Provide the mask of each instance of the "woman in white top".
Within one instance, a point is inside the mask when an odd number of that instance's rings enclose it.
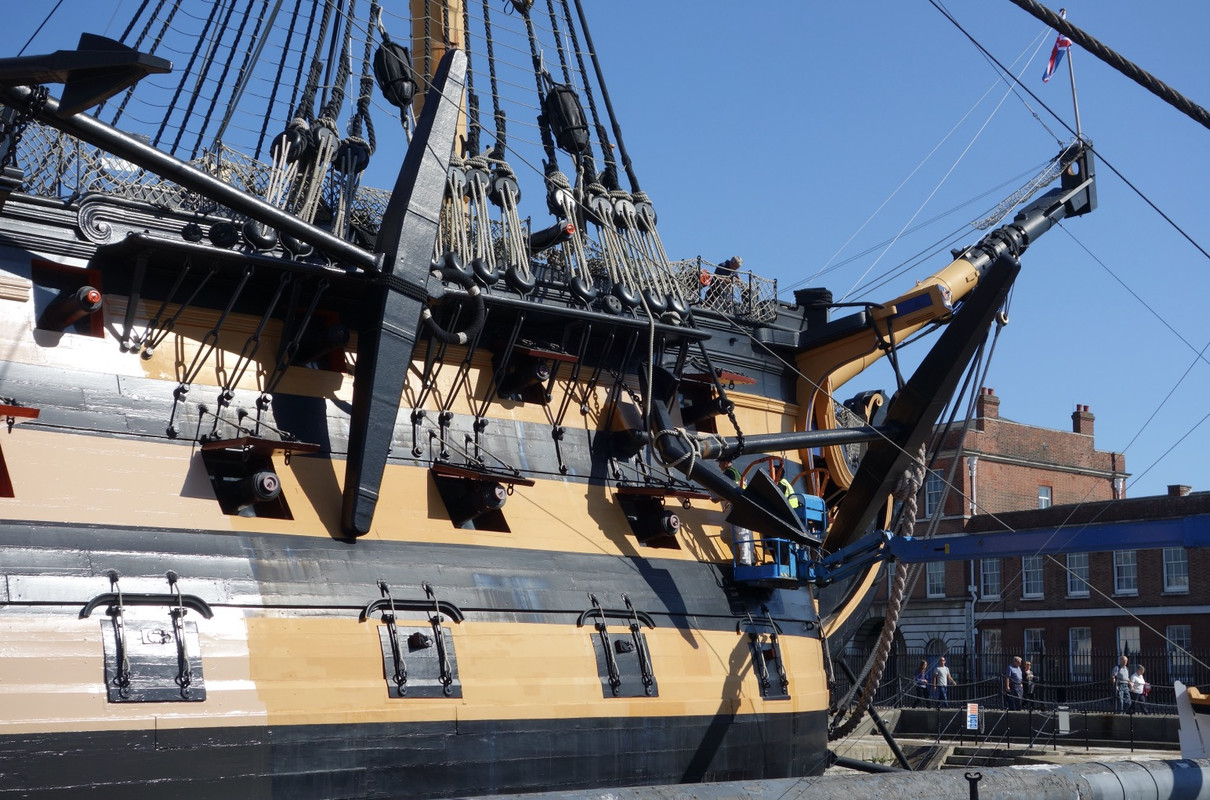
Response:
[[[1131,713],[1147,713],[1145,707],[1145,699],[1144,690],[1146,685],[1146,681],[1144,676],[1145,668],[1140,664],[1130,679]]]

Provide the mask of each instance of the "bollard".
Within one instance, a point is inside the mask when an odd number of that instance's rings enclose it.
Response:
[[[965,779],[969,781],[969,800],[979,800],[978,782],[983,778],[982,773],[972,773],[968,772],[964,774]]]

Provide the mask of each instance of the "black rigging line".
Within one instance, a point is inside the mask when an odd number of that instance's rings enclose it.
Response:
[[[964,35],[970,40],[972,44],[1024,90],[1043,108],[1074,136],[1077,132],[1031,90],[1023,84],[1009,71],[960,24],[948,11],[938,4],[937,0],[928,1]],[[1086,142],[1103,164],[1129,187],[1132,191],[1158,214],[1205,257],[1210,260],[1210,254],[1131,182],[1098,151]]]
[[[1193,102],[1182,94],[1066,20],[1033,0],[1009,0],[1016,5],[1053,28],[1107,64],[1204,126],[1210,129],[1210,111]]]
[[[630,159],[624,144],[619,123],[615,114],[593,42],[584,12],[581,0],[574,0],[581,28],[584,34],[585,44],[589,52],[605,106],[610,119],[614,135],[622,161],[622,165],[625,170],[631,185],[632,192],[640,192],[640,187]]]
[[[131,44],[127,39],[141,15],[145,12],[150,0],[144,0],[129,21],[119,40],[137,50],[141,48],[143,42],[148,34],[153,23],[158,19],[166,0],[160,0],[155,9],[149,16],[137,40]],[[150,50],[151,55],[155,53],[159,46],[167,29],[180,6],[179,1],[174,3],[157,36]],[[123,98],[121,103],[110,121],[110,125],[116,127],[118,122],[128,103],[132,98],[137,83],[128,87],[123,94]],[[98,106],[94,114],[98,119],[108,100]]]
[[[373,41],[374,41],[373,20],[380,17],[381,10],[377,0],[371,0],[370,12],[366,20],[366,36],[364,44],[361,71],[358,86],[358,94],[350,120],[347,126],[347,132],[350,139],[360,139],[363,122],[366,129],[366,141],[371,155],[376,151],[376,135],[370,112],[370,105],[374,83],[372,71]]]
[[[62,3],[62,0],[58,0],[55,5],[47,15],[42,22],[29,38],[18,53],[18,56],[23,55],[27,47],[31,44],[33,40],[56,12]]]
[[[556,14],[554,0],[546,0],[552,33],[556,43],[564,83],[569,86],[574,83],[563,43],[563,38]],[[588,96],[594,119],[599,132],[604,133],[597,119],[595,104],[574,33],[574,24],[571,18],[569,9],[564,1],[563,14],[576,55],[579,60],[579,72],[585,92]],[[596,171],[591,152],[591,145],[576,157],[579,167],[584,173],[586,181],[590,183],[596,181]],[[613,185],[606,185],[610,189],[616,188],[616,178]]]
[[[185,110],[181,126],[170,149],[175,154],[186,131],[186,122],[193,117],[195,106],[203,94],[202,90],[215,63],[215,57],[220,48],[224,36],[229,27],[232,16],[235,12],[235,0],[231,0],[221,24],[215,32],[209,46],[188,104]],[[210,114],[208,111],[202,118],[202,129],[209,124]],[[221,83],[215,86],[215,97],[221,87]],[[196,156],[197,146],[195,145],[190,159]],[[212,112],[214,103],[212,95],[211,106]],[[200,142],[201,132],[199,130],[198,141]]]
[[[540,103],[543,96],[543,76],[545,72],[538,46],[537,36],[529,10],[525,9],[522,13],[527,33],[538,97]],[[558,161],[549,120],[543,120],[540,130],[541,139],[546,157],[545,170],[548,175],[558,169]]]
[[[612,148],[607,131],[601,123],[595,97],[583,58],[576,31],[576,27],[572,20],[570,8],[568,0],[561,0],[563,15],[566,20],[572,48],[576,58],[578,72],[588,103],[600,144],[604,160],[612,177],[607,177],[601,182],[611,189],[616,187],[616,166],[613,162],[611,152]],[[583,161],[586,181],[591,182],[596,180],[595,167],[590,152],[585,154]]]
[[[127,43],[127,39],[134,27],[137,20],[144,12],[149,4],[150,0],[144,0],[142,2],[128,23],[127,26],[119,38],[120,42]],[[153,20],[158,16],[163,7],[165,0],[160,0],[156,7],[155,11],[148,19],[147,23],[144,28],[138,39],[132,46],[137,50],[147,33]],[[178,3],[174,6],[179,7]]]
[[[152,145],[158,148],[165,133],[171,116],[181,95],[184,91],[185,85],[202,50],[204,37],[202,37],[190,57],[171,100],[168,105],[168,109],[152,141]],[[213,31],[215,20],[223,3],[215,3],[211,5],[210,13],[203,27],[207,31]]]
[[[286,55],[290,50],[295,32],[296,24],[300,14],[302,0],[296,0],[294,10],[291,15],[282,52],[282,57],[279,61],[277,70],[266,106],[259,135],[257,139],[253,159],[259,161],[264,148],[270,119],[274,117],[274,113],[277,101],[277,93],[280,87],[286,61]],[[294,100],[292,96],[287,113],[292,109]],[[300,48],[300,52],[305,52],[305,44]],[[311,14],[313,20],[314,7]]]
[[[553,0],[547,0],[547,7],[550,20],[552,33],[554,38],[558,55],[564,83],[570,85],[572,82],[567,56],[563,44],[562,37],[556,16]]]
[[[296,115],[309,123],[315,120],[314,108],[315,96],[318,91],[323,64],[319,57],[324,41],[327,37],[327,32],[333,8],[333,0],[325,0],[323,4],[323,13],[318,34],[314,40],[314,50],[311,63]],[[310,43],[310,29],[308,29],[308,38]]]
[[[340,35],[341,25],[347,23],[343,9],[343,0],[336,0],[335,10],[336,14],[335,25],[328,47],[328,55],[324,68],[323,92],[321,97],[319,117],[329,116],[328,112],[330,105],[339,103],[334,97],[340,82],[340,70],[344,68],[343,63],[337,63],[337,47],[342,40]],[[337,64],[337,77],[333,78],[333,64]],[[343,87],[340,87],[341,98],[339,102],[343,103]]]
[[[244,57],[224,116],[214,137],[215,144],[221,141],[247,78],[249,63],[254,59],[254,53],[259,54],[256,45],[259,33],[263,24],[266,5],[262,3],[261,10],[244,52]],[[218,86],[211,100],[210,106],[205,117],[206,122],[194,145],[192,158],[196,158],[198,152],[201,148],[204,131],[208,127],[216,107],[221,89],[227,85],[227,79],[233,58],[229,57],[220,76]],[[231,55],[233,56],[239,43],[242,39],[247,22],[251,16],[254,0],[248,0],[236,37],[231,46]]]
[[[477,153],[480,147],[480,139],[481,123],[479,111],[479,98],[474,86],[474,68],[472,62],[472,53],[473,49],[470,44],[471,33],[470,26],[469,3],[462,3],[462,20],[464,43],[464,51],[467,59],[466,82],[467,112],[469,120],[465,147],[466,155],[472,155]],[[487,39],[490,43],[490,29],[486,28],[487,32]],[[402,115],[406,120],[406,111]]]
[[[482,0],[486,50],[488,60],[490,85],[496,135],[496,143],[494,147],[493,157],[500,159],[505,158],[507,145],[506,136],[506,127],[507,117],[501,105],[498,86],[497,63],[495,55],[489,5],[489,0]],[[471,155],[475,154],[473,149]]]
[[[350,56],[356,0],[349,0],[348,12],[341,11],[336,33],[332,39],[331,52],[335,52],[339,31],[340,22],[344,23],[344,35],[341,41],[341,49],[337,61],[335,76],[329,86],[324,89],[328,99],[321,111],[320,116],[335,122],[344,103],[346,88],[350,75]],[[331,71],[331,61],[328,66],[329,74]]]
[[[302,107],[305,101],[305,83],[303,79],[304,70],[306,69],[307,49],[312,40],[312,32],[320,3],[311,2],[311,13],[308,20],[307,29],[299,49],[299,60],[293,83],[294,86],[290,102],[293,117],[301,117],[308,120],[310,116],[309,110],[304,113]],[[300,87],[302,86],[303,98],[300,98]],[[326,21],[320,24],[326,28]]]

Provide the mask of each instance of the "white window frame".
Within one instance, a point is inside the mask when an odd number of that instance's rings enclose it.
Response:
[[[926,563],[926,596],[930,598],[942,598],[946,596],[945,591],[945,561],[938,561]]]
[[[1115,630],[1115,655],[1126,655],[1132,657],[1136,656],[1141,649],[1140,626],[1118,626]]]
[[[1089,597],[1090,589],[1088,581],[1089,575],[1089,555],[1086,551],[1077,553],[1070,553],[1066,555],[1067,593],[1067,597]]]
[[[1050,486],[1038,485],[1038,502],[1037,509],[1043,509],[1050,508],[1053,504],[1053,487]]]
[[[1114,595],[1138,595],[1137,550],[1123,550],[1113,552],[1114,562]]]
[[[1025,628],[1024,633],[1023,642],[1024,646],[1023,650],[1024,658],[1030,660],[1035,657],[1040,657],[1044,652],[1044,628]]]
[[[1001,563],[999,558],[980,559],[980,599],[985,600],[999,600],[1001,596],[1002,585],[1001,576]]]
[[[1033,599],[1044,597],[1043,555],[1034,555],[1022,557],[1022,598]]]
[[[1091,658],[1092,646],[1091,627],[1073,627],[1068,629],[1069,647],[1069,667],[1072,680],[1089,681],[1092,677]]]
[[[924,488],[924,517],[929,518],[934,516],[943,498],[945,482],[942,470],[930,470],[926,478]]]
[[[980,628],[981,640],[980,644],[983,656],[983,674],[984,678],[996,677],[1003,674],[1004,665],[1001,663],[1003,650],[1002,641],[1002,630],[997,628]]]
[[[1165,547],[1163,551],[1164,593],[1176,593],[1187,594],[1189,590],[1189,580],[1188,557],[1186,549],[1182,547]]]
[[[1191,625],[1170,625],[1166,627],[1165,636],[1169,678],[1182,681],[1188,685],[1194,681],[1193,658],[1189,651],[1192,646]]]

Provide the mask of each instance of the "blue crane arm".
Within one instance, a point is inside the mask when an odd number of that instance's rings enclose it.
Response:
[[[1076,524],[1069,526],[947,536],[927,539],[895,536],[887,532],[875,532],[846,547],[808,564],[805,573],[809,582],[825,585],[881,561],[893,560],[916,563],[1085,552],[1096,552],[1174,547],[1210,547],[1210,513],[1191,516]]]

